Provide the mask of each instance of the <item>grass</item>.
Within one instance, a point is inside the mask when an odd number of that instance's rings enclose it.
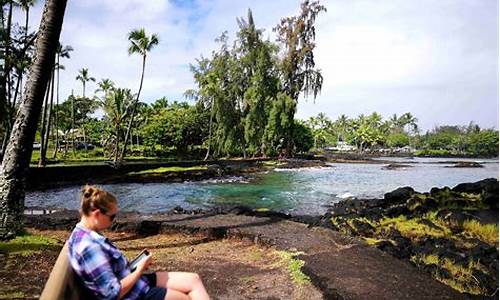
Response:
[[[26,298],[26,295],[22,292],[8,292],[0,291],[0,299],[21,299]]]
[[[431,265],[433,264],[447,270],[450,274],[451,278],[441,276],[437,271],[432,275],[439,281],[463,293],[466,292],[475,295],[483,295],[486,293],[473,275],[473,271],[476,270],[484,271],[484,267],[478,262],[470,260],[466,266],[464,266],[457,264],[452,260],[447,258],[441,259],[436,255],[432,254],[428,255],[420,255],[414,256],[411,260],[417,264],[424,265]]]
[[[47,250],[59,249],[61,246],[61,242],[55,239],[39,235],[25,234],[8,241],[0,241],[0,252],[25,256],[28,256],[32,254]]]
[[[499,233],[498,235],[499,229],[498,224],[482,224],[476,220],[468,220],[463,223],[463,231],[479,239],[484,242],[489,244],[493,246],[498,246],[499,238]]]
[[[287,164],[284,162],[274,160],[270,160],[268,161],[264,161],[262,162],[262,166],[267,167],[277,167],[282,166]]]
[[[281,264],[286,265],[290,275],[293,282],[299,285],[303,285],[306,284],[311,283],[311,279],[300,270],[304,266],[305,262],[295,257],[299,255],[304,253],[300,252],[293,253],[286,251],[277,251],[277,254],[281,260]]]
[[[200,171],[207,170],[207,166],[203,165],[204,166],[199,165],[201,166],[183,167],[174,166],[172,167],[163,167],[135,172],[130,172],[126,174],[129,175],[140,175],[153,174],[157,174],[173,172],[195,171]]]
[[[433,222],[437,228],[431,227],[427,225],[420,223],[421,218],[411,218],[409,219],[404,216],[400,216],[395,218],[390,218],[386,217],[380,221],[377,230],[380,234],[381,229],[393,227],[399,231],[403,236],[409,238],[413,240],[422,238],[426,236],[437,237],[446,237],[451,235],[451,231],[447,228],[438,225]]]
[[[393,240],[387,239],[379,239],[366,237],[362,237],[362,238],[368,245],[373,246],[380,242],[384,241],[388,241],[389,242],[395,246],[396,246],[396,244]]]
[[[272,211],[268,208],[257,208],[253,210],[256,212],[268,212]]]
[[[413,262],[422,264],[427,265],[433,264],[438,265],[439,265],[439,258],[437,255],[431,254],[429,255],[421,255],[413,256],[411,259]]]
[[[474,269],[481,269],[479,262],[470,261],[466,267],[456,264],[450,259],[443,259],[443,267],[449,271],[453,278],[441,278],[438,276],[438,280],[463,293],[466,292],[476,295],[480,295],[485,293],[477,281],[474,277],[472,273]]]

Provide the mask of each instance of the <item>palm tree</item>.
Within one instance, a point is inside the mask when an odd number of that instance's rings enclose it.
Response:
[[[96,82],[95,81],[97,80],[93,77],[89,77],[88,70],[87,68],[81,68],[83,69],[79,70],[79,74],[77,75],[76,80],[80,80],[82,82],[83,90],[83,97],[85,97],[85,91],[86,83],[90,81]]]
[[[149,37],[146,33],[144,28],[136,29],[130,32],[128,36],[128,39],[131,43],[128,49],[129,56],[136,53],[142,56],[142,67],[141,78],[138,92],[136,96],[136,100],[132,106],[132,110],[129,122],[125,136],[124,145],[121,155],[122,160],[126,152],[127,143],[133,122],[135,115],[136,105],[139,101],[140,94],[142,89],[143,82],[147,55],[152,49],[155,46],[159,43],[159,39],[157,34],[153,34]]]
[[[30,74],[16,120],[14,124],[10,138],[0,170],[0,217],[0,238],[5,239],[13,237],[20,233],[23,228],[23,217],[25,193],[25,182],[32,151],[32,146],[35,136],[47,85],[50,78],[62,26],[67,0],[46,0],[40,25],[40,30],[36,44],[36,50],[35,58],[31,67]]]
[[[59,91],[60,75],[60,71],[65,69],[64,65],[61,65],[60,60],[62,58],[70,58],[70,53],[74,49],[70,46],[64,46],[59,42],[56,54],[56,63],[55,67],[57,71],[56,80],[57,81],[56,86],[56,109],[59,107]],[[55,138],[55,143],[53,157],[55,160],[58,150],[58,115],[56,110],[54,114],[54,127],[56,135]]]
[[[102,92],[104,93],[104,98],[114,87],[114,83],[112,80],[108,79],[101,79],[100,83],[99,81],[98,84],[98,89],[95,90],[95,93]]]
[[[347,133],[347,129],[349,125],[349,121],[348,117],[344,114],[342,114],[337,120],[336,122],[338,127],[340,130],[341,134],[339,136],[339,140],[341,136],[342,137],[342,141],[345,142],[345,137]]]
[[[368,122],[370,125],[371,126],[376,129],[377,128],[380,126],[383,118],[382,117],[379,113],[375,112],[374,112],[368,116]]]
[[[120,138],[122,134],[123,124],[126,119],[129,115],[130,107],[132,105],[133,97],[129,89],[116,88],[107,94],[103,101],[99,102],[104,111],[106,117],[112,125],[114,130],[113,132],[115,144],[114,151],[114,161],[116,162],[118,159],[119,148]]]
[[[29,19],[29,15],[30,7],[32,7],[36,4],[37,0],[18,0],[19,4],[21,7],[25,12],[25,37],[27,40],[28,33]]]

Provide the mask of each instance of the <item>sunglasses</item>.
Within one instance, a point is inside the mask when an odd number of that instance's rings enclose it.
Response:
[[[108,215],[106,210],[102,209],[100,209],[101,213],[102,213],[107,216],[108,216],[111,222],[113,222],[116,217],[116,213],[111,215]]]

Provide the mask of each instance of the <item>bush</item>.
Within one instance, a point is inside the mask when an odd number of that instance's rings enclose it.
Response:
[[[453,154],[448,150],[442,149],[424,149],[422,150],[418,150],[415,152],[415,156],[449,156]]]

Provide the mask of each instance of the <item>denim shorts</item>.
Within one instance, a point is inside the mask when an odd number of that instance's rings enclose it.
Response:
[[[150,274],[144,274],[144,275],[149,283],[150,288],[148,292],[146,293],[142,299],[147,300],[164,300],[167,292],[166,288],[158,287],[156,285],[156,273],[152,273]]]

